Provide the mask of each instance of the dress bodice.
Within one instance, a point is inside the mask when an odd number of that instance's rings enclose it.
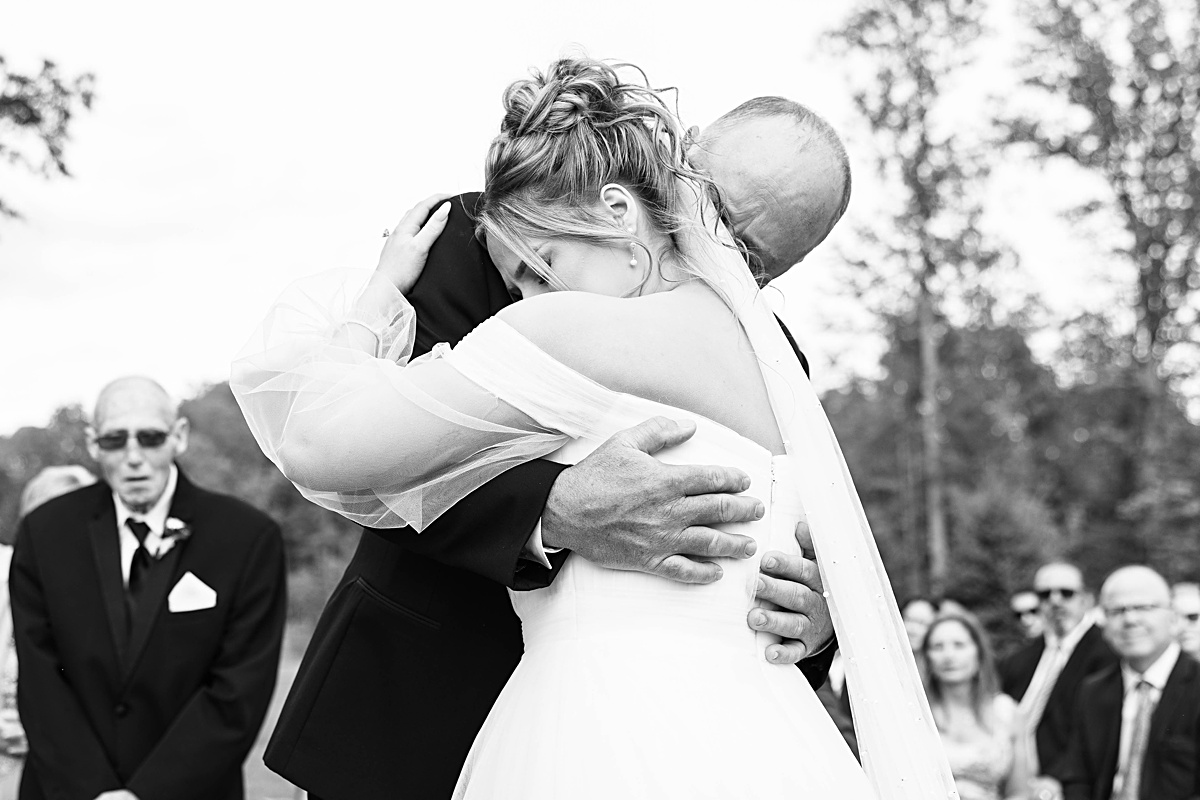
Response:
[[[978,728],[970,736],[957,736],[943,735],[943,744],[961,800],[1000,800],[1007,780],[1012,770],[1014,757],[1013,734],[1011,725],[1012,701],[1006,696],[999,696],[994,700],[993,730]]]
[[[793,532],[803,514],[789,457],[772,453],[724,426],[687,411],[629,395],[620,395],[589,435],[573,440],[549,457],[562,463],[576,463],[614,433],[655,415],[696,421],[696,434],[684,444],[655,454],[663,462],[678,464],[718,464],[740,468],[752,478],[746,493],[762,500],[767,511],[761,520],[720,526],[724,530],[754,538],[758,545],[755,556],[744,559],[722,559],[723,578],[709,585],[686,585],[643,573],[605,569],[578,557],[570,557],[551,586],[535,591],[512,592],[514,608],[522,620],[527,650],[549,640],[568,638],[599,639],[640,635],[657,646],[736,648],[761,659],[766,645],[778,639],[749,629],[745,616],[756,601],[755,588],[761,556],[768,551],[800,552]]]

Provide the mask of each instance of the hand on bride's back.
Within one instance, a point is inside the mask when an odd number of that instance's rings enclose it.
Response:
[[[380,256],[376,271],[385,277],[405,295],[410,291],[422,272],[431,248],[444,228],[449,215],[450,206],[447,194],[434,194],[421,201],[409,210],[388,236]]]

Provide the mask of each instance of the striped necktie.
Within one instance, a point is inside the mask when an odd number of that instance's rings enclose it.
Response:
[[[1151,697],[1151,685],[1142,678],[1135,687],[1135,712],[1130,745],[1123,772],[1120,791],[1116,796],[1116,800],[1138,800],[1144,761],[1148,742],[1153,705]]]

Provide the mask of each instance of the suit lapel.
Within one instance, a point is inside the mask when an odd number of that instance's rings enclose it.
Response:
[[[1197,666],[1186,654],[1181,653],[1164,686],[1163,692],[1151,718],[1151,724],[1148,742],[1148,751],[1153,753],[1156,749],[1155,745],[1166,735],[1168,724],[1172,716],[1179,715],[1187,706],[1190,683],[1195,677]]]
[[[1118,767],[1124,693],[1123,679],[1119,668],[1112,668],[1110,673],[1105,674],[1094,706],[1091,711],[1093,724],[1096,730],[1104,732],[1101,741],[1101,750],[1097,755],[1097,761],[1100,765],[1098,785],[1111,787]]]
[[[88,533],[97,570],[104,608],[107,614],[114,648],[115,659],[120,661],[127,634],[125,591],[121,568],[119,538],[116,526],[116,515],[110,494],[106,493],[96,515],[88,522]]]
[[[177,542],[151,569],[142,593],[140,610],[132,622],[128,649],[123,658],[123,671],[126,679],[132,674],[144,650],[159,614],[166,603],[167,595],[178,579],[183,555],[191,539]],[[195,503],[195,490],[180,470],[175,492],[168,515],[181,520],[190,526],[193,520]]]

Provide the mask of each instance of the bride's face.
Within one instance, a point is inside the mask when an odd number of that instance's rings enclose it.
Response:
[[[488,251],[513,296],[525,298],[562,288],[617,297],[623,297],[635,293],[641,285],[648,266],[646,252],[639,247],[636,252],[637,265],[630,264],[635,257],[628,246],[607,246],[567,239],[532,240],[530,246],[547,264],[561,286],[555,286],[545,280],[515,252],[499,242],[488,239]]]

